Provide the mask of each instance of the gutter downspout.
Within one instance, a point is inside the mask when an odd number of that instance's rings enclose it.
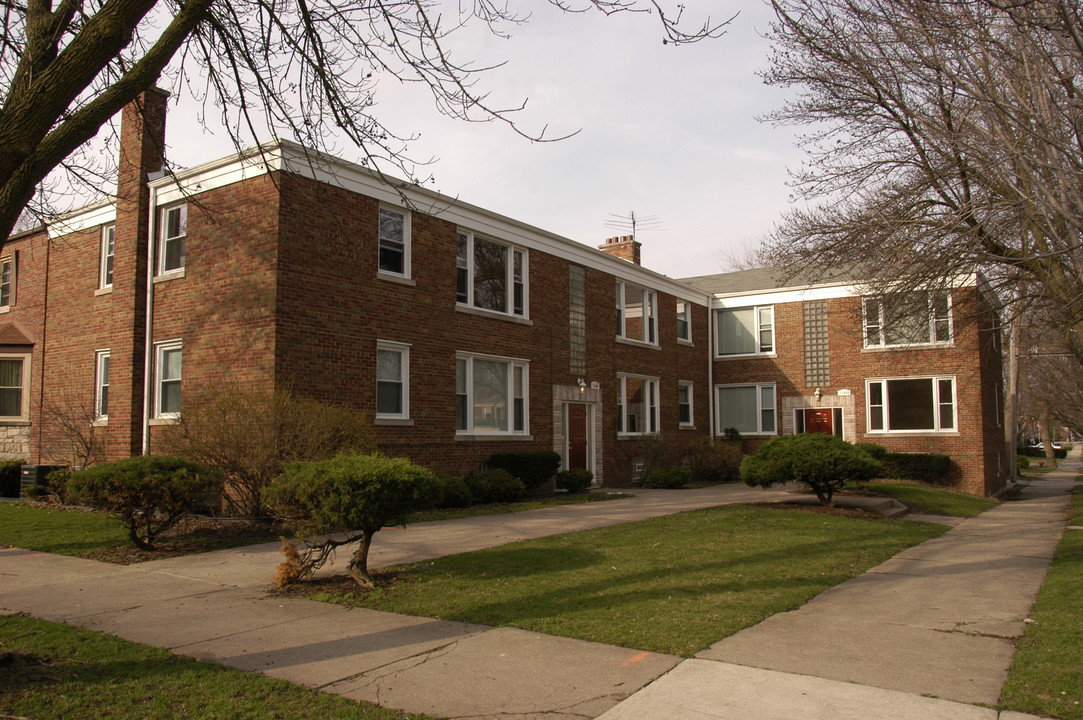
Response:
[[[714,357],[713,352],[715,341],[714,335],[715,327],[713,320],[713,309],[714,295],[708,295],[707,309],[708,313],[708,345],[707,349],[708,361],[708,393],[709,401],[708,405],[710,421],[709,425],[710,439],[712,443],[717,436],[717,427],[716,398],[714,394]]]
[[[152,403],[153,320],[154,302],[154,279],[156,271],[156,229],[158,217],[157,206],[157,188],[149,187],[148,247],[147,255],[144,354],[144,390],[142,420],[141,455],[147,455],[149,451],[150,418]]]

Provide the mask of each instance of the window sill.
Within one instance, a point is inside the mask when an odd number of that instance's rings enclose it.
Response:
[[[416,281],[409,277],[386,272],[384,271],[377,271],[377,279],[407,286],[416,287]]]
[[[164,272],[155,276],[153,279],[154,284],[185,278],[185,268]]]
[[[777,359],[777,352],[771,352],[769,353],[753,353],[745,354],[723,355],[715,355],[714,358],[716,361],[739,360],[745,360],[758,358],[771,359]]]
[[[645,341],[635,340],[619,336],[615,336],[615,341],[620,344],[656,350],[661,350],[658,344]]]
[[[407,418],[390,418],[376,417],[374,420],[374,425],[379,426],[413,426],[414,422],[413,419]]]
[[[695,345],[693,341],[689,339],[678,338],[677,341],[678,344],[683,346],[694,347]]]
[[[532,320],[519,316],[511,314],[477,308],[456,303],[456,310],[457,312],[491,318],[528,326],[533,326]]]
[[[10,306],[0,306],[0,314],[2,314],[10,312],[11,308]]]
[[[179,417],[174,417],[172,418],[153,418],[149,420],[149,426],[160,426],[177,425],[181,422]]]
[[[697,427],[693,424],[681,424],[678,426],[678,430],[695,430],[696,428]]]
[[[619,432],[617,434],[617,440],[630,440],[651,438],[658,437],[660,433],[656,432],[633,433]]]
[[[91,424],[92,427],[108,427],[108,417],[103,418],[99,418],[92,421]]]
[[[916,343],[905,345],[875,346],[867,346],[862,348],[861,352],[866,353],[880,353],[913,350],[948,349],[956,348],[954,341],[950,342],[930,343]]]
[[[0,418],[0,427],[30,427],[32,424],[30,420],[17,418],[6,419]]]
[[[467,442],[475,442],[494,441],[498,442],[511,441],[534,441],[533,435],[529,434],[495,433],[476,433],[456,432],[455,438],[456,442],[462,441]]]
[[[960,437],[961,433],[957,430],[900,430],[896,431],[888,430],[871,430],[866,432],[866,436],[885,437]]]
[[[111,294],[113,291],[113,286],[109,286],[97,289],[93,292],[95,297],[100,296]]]

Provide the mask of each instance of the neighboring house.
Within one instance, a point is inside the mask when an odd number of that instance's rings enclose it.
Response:
[[[70,214],[49,227],[11,237],[0,252],[0,455],[45,464],[77,462],[90,427],[107,460],[153,451],[187,405],[231,387],[280,388],[369,412],[380,448],[450,474],[474,470],[494,451],[553,449],[567,468],[589,468],[601,485],[627,485],[658,457],[675,463],[689,446],[733,425],[752,438],[797,431],[829,430],[855,441],[874,440],[891,448],[946,452],[960,465],[965,490],[986,495],[999,489],[996,457],[1004,448],[990,430],[998,418],[995,361],[979,352],[977,335],[948,320],[948,343],[937,337],[920,350],[861,346],[861,300],[844,288],[743,291],[724,275],[679,282],[639,266],[639,244],[631,237],[611,238],[600,251],[407,183],[397,188],[367,169],[282,141],[169,176],[162,175],[165,96],[151,91],[123,115],[117,198]],[[938,427],[916,431],[899,428],[900,393],[933,392]],[[968,296],[965,287],[951,295],[951,313]]]
[[[978,495],[992,495],[1005,488],[1015,457],[1008,452],[1003,425],[1001,354],[997,318],[984,298],[977,275],[958,279],[950,290],[909,293],[904,298],[872,295],[868,283],[829,281],[780,283],[777,274],[769,270],[752,270],[686,279],[690,285],[713,295],[714,337],[713,381],[716,407],[715,432],[732,427],[751,439],[806,432],[827,432],[854,443],[875,443],[895,452],[925,452],[949,455],[955,463],[955,479],[963,491]]]

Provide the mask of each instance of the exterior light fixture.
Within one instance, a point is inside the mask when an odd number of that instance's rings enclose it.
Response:
[[[578,387],[578,391],[582,394],[586,392],[587,386],[585,380],[582,378],[578,378],[577,383]]]
[[[816,398],[817,403],[819,402],[822,396],[822,392],[820,388],[816,388],[814,394],[815,400]]]

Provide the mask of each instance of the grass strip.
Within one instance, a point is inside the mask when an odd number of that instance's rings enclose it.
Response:
[[[1065,532],[1031,614],[1034,624],[1029,624],[1025,635],[1020,641],[1002,694],[1001,705],[1003,709],[1070,720],[1083,720],[1083,682],[1080,677],[1083,666],[1083,584],[1083,529],[1070,529]],[[1078,490],[1072,501],[1068,526],[1083,526],[1083,495]]]
[[[878,564],[907,547],[944,533],[949,528],[923,523],[842,517],[776,508],[729,506],[529,541],[403,566],[393,571],[393,583],[366,594],[353,591],[346,582],[311,597],[394,612],[524,629],[688,657],[720,639],[770,616],[799,606],[819,593]]]
[[[130,544],[126,530],[120,522],[108,515],[42,506],[21,502],[1,502],[0,507],[0,545],[12,546],[64,555],[76,555],[114,546]]]
[[[172,654],[167,651],[121,640],[101,633],[25,617],[0,617],[0,656],[6,659],[0,671],[0,715],[38,720],[69,720],[73,718],[107,718],[111,720],[172,720],[176,718],[199,718],[203,720],[401,720],[423,718],[311,690],[288,682]]]
[[[868,489],[877,494],[893,497],[909,507],[914,512],[929,514],[962,517],[973,517],[997,505],[996,501],[976,497],[929,486],[906,483],[890,483],[874,482],[867,485]]]

